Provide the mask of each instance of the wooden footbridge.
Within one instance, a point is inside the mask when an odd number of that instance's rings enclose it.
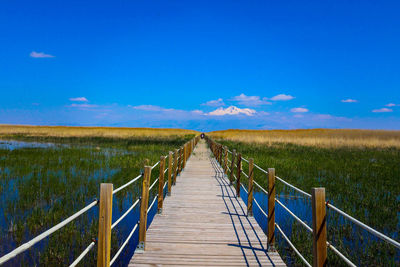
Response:
[[[277,252],[267,252],[267,237],[253,217],[247,215],[247,207],[240,198],[236,197],[236,192],[225,175],[223,170],[207,148],[205,142],[201,142],[194,151],[194,155],[188,160],[185,168],[178,178],[172,192],[172,196],[165,199],[163,206],[162,213],[155,216],[146,234],[144,251],[136,251],[128,266],[269,266],[286,266]]]
[[[97,245],[97,266],[106,267],[113,265],[126,247],[132,245],[132,238],[138,230],[138,245],[128,266],[286,266],[275,248],[275,234],[279,233],[305,266],[323,267],[327,265],[327,252],[328,248],[349,266],[357,266],[327,240],[327,230],[326,209],[328,208],[382,240],[400,250],[400,243],[368,226],[326,201],[324,188],[313,188],[311,194],[305,192],[275,175],[275,169],[264,170],[251,159],[242,158],[241,154],[217,143],[207,136],[202,140],[197,136],[175,151],[161,157],[159,161],[152,166],[144,166],[144,172],[118,188],[114,189],[112,184],[100,184],[100,198],[28,242],[16,248],[0,258],[0,264],[9,263],[20,254],[65,226],[94,207],[99,206],[99,224],[98,239],[91,242],[69,266],[89,266],[83,261],[86,255]],[[299,224],[312,235],[313,245],[312,264],[299,252],[275,220],[275,204],[279,205],[288,215],[293,217]],[[312,201],[312,227],[302,220],[275,196],[275,181],[278,181]],[[141,198],[134,201],[129,209],[117,219],[112,216],[113,195],[133,184],[142,181]],[[140,218],[111,259],[111,231],[140,204]],[[255,169],[268,179],[268,185],[266,190],[253,179]],[[252,215],[257,208],[266,221],[267,227],[262,230]],[[269,198],[267,203],[260,203],[252,196],[255,187]],[[147,221],[148,213],[156,204],[158,212],[147,230]],[[150,185],[152,169],[159,168],[159,175]],[[150,192],[158,183],[158,194],[149,202]],[[246,205],[240,197],[241,189],[247,193]],[[243,161],[248,167],[244,170],[242,165]],[[245,176],[247,184],[242,183]],[[263,208],[263,204],[267,204],[267,209]]]

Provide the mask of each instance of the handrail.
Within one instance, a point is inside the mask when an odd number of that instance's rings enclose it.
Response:
[[[63,227],[66,225],[98,204],[98,200],[95,200],[84,208],[69,217],[51,228],[47,230],[41,234],[10,252],[0,258],[0,265],[4,263],[33,246],[33,245],[42,240]]]
[[[136,181],[141,178],[143,174],[141,174],[139,175],[127,183],[114,190],[113,189],[113,194],[117,193],[118,192],[128,186]]]
[[[30,248],[34,245],[52,234],[91,209],[93,207],[99,204],[99,202],[96,198],[96,200],[64,220],[42,233],[31,240],[21,245],[10,252],[4,255],[0,259],[0,265],[8,261],[23,252]],[[76,266],[87,254],[97,243],[97,241],[92,241],[71,264],[70,266]],[[119,187],[112,191],[112,184],[111,187],[111,199],[112,201],[112,196],[140,179],[140,178],[144,176],[142,172],[141,174]],[[112,224],[110,228],[112,229],[120,223],[139,202],[137,199],[134,204],[116,221]],[[138,226],[138,224],[136,224],[127,239],[123,244],[114,257],[111,261],[112,265],[116,259],[124,248]],[[187,156],[189,157],[199,139],[199,136],[196,136],[195,138],[185,144],[185,148],[191,149]],[[148,209],[149,210],[151,209],[157,200],[158,194],[157,194]],[[160,164],[160,160],[150,167],[153,169]],[[149,189],[153,188],[156,183],[159,179],[158,177]],[[169,167],[164,170],[163,174],[165,174],[171,166],[167,166]],[[164,184],[163,189],[164,190],[167,184],[167,180]],[[168,155],[164,156],[164,160],[169,157],[169,153]],[[183,156],[179,156],[178,159],[181,160]],[[174,162],[176,167],[177,162]],[[186,161],[189,158],[185,158]]]
[[[75,260],[69,267],[75,267],[86,255],[95,245],[96,243],[97,242],[93,241],[89,244],[89,246],[85,248],[85,249]]]
[[[159,179],[158,177],[149,188],[149,191],[151,191],[151,190],[155,185],[158,181]]]
[[[121,215],[119,219],[112,224],[111,229],[113,229],[117,224],[118,226],[118,223],[124,219],[131,210],[134,210],[132,209],[136,207],[135,206],[139,203],[140,199],[137,199],[133,205],[122,215]]]
[[[111,260],[110,263],[110,267],[113,264],[125,247],[128,243],[131,237],[132,237],[138,226],[138,223],[136,223],[132,230],[125,241],[124,242],[121,246],[117,252]]]
[[[389,243],[393,245],[397,248],[400,249],[400,243],[381,233],[365,224],[346,213],[342,211],[336,207],[329,203],[325,203],[327,207],[332,209],[343,216],[350,220],[362,228],[366,230],[372,234]]]
[[[296,248],[290,240],[285,234],[278,224],[276,222],[275,225],[281,234],[288,243],[290,247],[291,247],[304,263],[305,264],[309,267],[312,267],[302,255]]]
[[[147,212],[149,212],[155,203],[157,199],[158,195],[159,194],[156,194],[150,206],[148,207]]]
[[[372,234],[377,237],[385,241],[394,246],[398,249],[400,249],[400,243],[356,219],[328,202],[330,201],[326,202],[326,207],[330,208],[334,211],[338,213]],[[282,207],[292,216],[303,226],[310,232],[312,233],[313,229],[304,222],[285,206],[282,202],[275,198],[275,202],[276,202]],[[283,183],[298,192],[311,199],[312,195],[291,184],[287,182],[283,179],[279,177],[274,175],[275,179]],[[329,248],[350,266],[356,266],[330,243],[326,242],[328,248]],[[295,251],[298,256],[309,266],[311,266],[297,250],[290,241],[279,226],[275,223],[276,226],[281,233],[289,244]],[[254,181],[252,182],[268,196],[268,192],[261,185]],[[254,163],[252,165],[269,176],[269,172]],[[221,148],[222,145],[216,143],[218,145],[216,150],[212,149],[216,156],[222,153],[218,152]],[[261,207],[255,198],[253,200],[264,215],[268,218],[267,214],[263,211]],[[241,160],[250,163],[247,159],[241,156]],[[245,187],[241,182],[240,185],[244,190],[246,193],[247,191]],[[215,144],[215,143],[212,139],[208,138],[208,140],[211,144]],[[245,175],[243,176],[249,177],[242,169],[241,171]],[[233,170],[226,166],[229,171],[232,172]],[[237,180],[237,177],[231,173],[232,176]],[[228,149],[225,150],[232,154],[232,152]],[[230,163],[233,162],[228,159],[226,160]],[[234,161],[232,165],[237,167]]]

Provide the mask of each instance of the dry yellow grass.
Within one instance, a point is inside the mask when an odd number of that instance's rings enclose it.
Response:
[[[105,127],[79,127],[49,126],[35,126],[13,125],[0,125],[0,136],[7,136],[18,135],[48,137],[95,137],[118,138],[145,137],[166,137],[181,136],[189,134],[198,134],[198,132],[192,130],[176,129],[148,128],[127,128]]]
[[[382,148],[386,148],[391,147],[400,148],[400,131],[372,130],[333,129],[304,129],[300,130],[227,130],[210,132],[209,135],[215,138],[250,143],[258,143],[270,145],[276,143],[289,143],[307,146],[328,147],[359,147]]]

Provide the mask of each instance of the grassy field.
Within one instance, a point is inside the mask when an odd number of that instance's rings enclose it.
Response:
[[[145,159],[149,159],[151,164],[157,162],[161,156],[178,147],[194,136],[194,131],[159,129],[136,129],[56,127],[0,126],[0,135],[0,255],[3,255],[74,213],[98,197],[100,182],[112,182],[115,189],[138,175],[143,168]],[[35,265],[46,266],[68,266],[97,235],[97,207],[86,214],[53,235],[10,263],[9,266],[31,266]],[[114,196],[113,213],[116,217],[127,209],[139,196],[141,181]],[[112,256],[119,245],[125,239],[134,223],[134,219],[126,218],[113,233],[113,241]],[[85,260],[86,266],[94,264],[97,250],[93,249]],[[4,148],[5,140],[20,140]],[[153,170],[152,181],[158,176],[158,169]],[[45,142],[52,142],[48,147],[40,147]],[[116,265],[124,263],[118,261]]]
[[[400,132],[389,131],[331,130],[311,130],[279,131],[241,131],[237,130],[213,132],[209,134],[231,149],[235,149],[247,158],[254,158],[256,164],[266,169],[272,167],[276,168],[276,175],[309,193],[312,187],[325,187],[327,198],[333,204],[366,223],[398,240],[400,229],[399,215],[400,207]],[[375,239],[367,233],[329,211],[328,224],[329,236],[357,265],[372,266],[381,265],[384,261],[389,266],[394,266],[400,262],[398,251]],[[300,225],[295,225],[296,227],[290,230],[297,246],[311,259],[310,235],[303,233]],[[278,193],[285,196],[301,197],[278,182],[277,187]],[[255,180],[267,188],[266,177],[260,173],[256,173]],[[308,211],[300,211],[301,214],[309,223],[311,219]],[[338,265],[343,263],[331,255],[330,264]],[[308,202],[304,200],[304,205],[311,209]],[[281,250],[282,255],[288,251]]]
[[[252,143],[268,145],[279,143],[324,148],[355,147],[376,148],[400,148],[400,131],[368,130],[353,130],[345,129],[341,130],[331,129],[300,129],[298,130],[231,130],[217,131],[209,133],[214,138],[247,143]]]

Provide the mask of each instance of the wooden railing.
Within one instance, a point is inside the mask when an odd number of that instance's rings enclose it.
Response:
[[[100,199],[94,201],[73,215],[26,243],[18,247],[0,258],[0,265],[8,261],[65,226],[95,206],[99,205],[99,216],[98,220],[99,224],[98,239],[91,242],[74,261],[70,266],[75,266],[97,245],[98,250],[97,263],[97,267],[107,267],[113,264],[119,256],[137,229],[139,227],[139,242],[135,253],[140,253],[145,250],[147,225],[147,215],[156,202],[158,203],[158,213],[162,213],[162,207],[164,199],[164,190],[168,184],[167,196],[171,196],[172,186],[175,184],[177,177],[185,167],[188,160],[199,140],[201,136],[197,136],[173,152],[171,150],[167,156],[161,156],[159,161],[150,167],[147,159],[144,168],[144,172],[128,182],[113,191],[113,183],[104,183],[100,184]],[[112,209],[113,195],[133,184],[143,177],[141,194],[141,198],[136,200],[128,210],[112,223]],[[126,239],[116,253],[111,259],[111,231],[138,205],[140,205],[140,219],[134,226]],[[151,174],[152,170],[159,165],[159,176],[150,186]],[[150,190],[155,186],[158,181],[158,193],[149,205]],[[168,157],[168,166],[166,169],[166,160]],[[166,181],[164,178],[167,171],[168,172]]]
[[[248,216],[253,216],[253,202],[267,219],[267,248],[270,252],[275,250],[275,229],[277,229],[293,250],[306,266],[311,266],[318,267],[327,266],[327,249],[329,248],[349,266],[357,266],[352,262],[327,240],[327,226],[326,209],[329,208],[372,234],[390,244],[400,250],[400,243],[370,227],[334,206],[325,200],[325,188],[321,187],[312,189],[310,194],[285,181],[281,178],[275,175],[275,168],[269,168],[265,170],[255,164],[253,158],[247,159],[243,158],[240,152],[234,150],[230,151],[227,147],[215,141],[208,136],[204,136],[213,154],[229,180],[236,188],[236,196],[240,198],[240,188],[241,186],[248,195],[247,204],[247,212]],[[306,230],[312,234],[313,251],[312,257],[313,261],[311,265],[296,248],[280,227],[275,221],[275,203],[281,206],[284,210],[303,226]],[[276,197],[276,181],[281,182],[308,198],[311,198],[312,208],[312,227],[303,221],[281,202]],[[267,213],[263,210],[257,201],[253,196],[254,185],[268,196],[268,209]],[[254,180],[254,169],[255,167],[268,176],[268,187],[266,190]],[[247,191],[241,180],[241,175],[247,176],[248,180]],[[246,173],[242,168],[242,161],[248,162],[248,172]],[[229,153],[232,157],[229,161]]]

